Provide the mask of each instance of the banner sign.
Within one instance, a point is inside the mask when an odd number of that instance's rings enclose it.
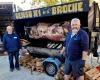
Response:
[[[30,18],[43,17],[47,16],[60,15],[74,13],[81,12],[85,12],[89,10],[89,6],[88,2],[84,1],[86,2],[82,1],[78,1],[76,2],[68,3],[54,6],[41,8],[37,9],[30,10],[19,12],[14,13],[14,16],[13,16],[15,20],[18,19],[26,19]]]

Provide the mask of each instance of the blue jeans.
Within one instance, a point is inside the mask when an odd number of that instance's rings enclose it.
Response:
[[[11,52],[8,52],[9,59],[10,69],[19,68],[19,51],[15,51]],[[13,60],[15,57],[15,64],[14,66],[14,61]]]

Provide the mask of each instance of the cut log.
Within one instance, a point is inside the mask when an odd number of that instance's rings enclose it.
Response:
[[[100,77],[100,72],[94,76],[93,79],[94,80],[95,80]]]

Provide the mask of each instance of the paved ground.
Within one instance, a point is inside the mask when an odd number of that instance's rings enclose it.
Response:
[[[8,59],[7,58],[9,57],[5,56],[0,56],[0,80],[54,80],[54,78],[49,76],[48,76],[44,73],[33,72],[32,76],[30,73],[31,72],[26,69],[22,67],[21,66],[21,70],[19,71],[15,70],[14,72],[10,72],[9,69]]]

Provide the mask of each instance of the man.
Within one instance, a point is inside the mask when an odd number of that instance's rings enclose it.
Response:
[[[10,71],[12,72],[14,69],[15,68],[18,70],[20,70],[19,63],[19,49],[21,49],[20,39],[19,39],[18,35],[14,32],[13,31],[13,27],[11,26],[7,26],[6,31],[3,37],[3,41],[4,47],[7,52],[9,57]],[[15,67],[14,64],[13,59],[15,56]]]
[[[69,80],[71,76],[72,75],[74,79],[75,80],[84,80],[84,71],[83,69],[85,65],[85,60],[87,59],[88,55],[89,43],[89,39],[87,34],[84,30],[80,29],[81,23],[80,25],[80,20],[77,18],[75,18],[71,20],[71,32],[69,32],[65,40],[63,49],[62,49],[60,53],[63,53],[65,50],[65,60],[64,71],[65,77],[64,75],[64,80]]]

